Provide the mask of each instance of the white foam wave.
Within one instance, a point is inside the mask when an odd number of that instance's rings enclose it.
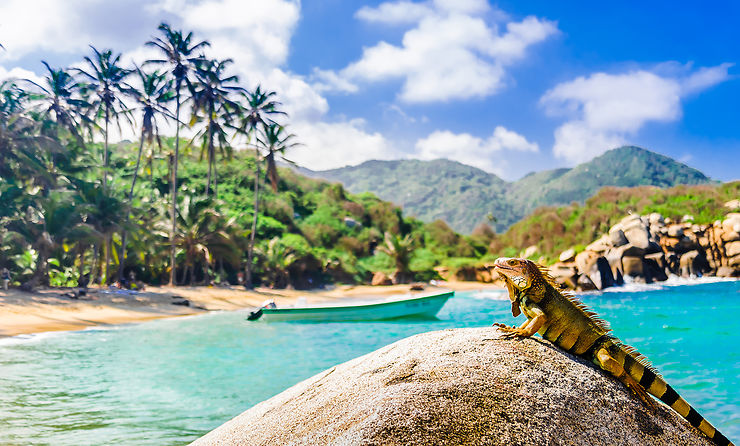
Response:
[[[0,338],[0,346],[5,346],[23,344],[37,342],[45,340],[51,338],[60,336],[72,332],[70,331],[53,331],[49,332],[44,332],[28,334],[22,334],[8,337],[4,338]]]
[[[483,290],[479,291],[467,293],[469,297],[480,300],[509,300],[507,292],[504,290]]]
[[[732,278],[710,277],[691,277],[687,278],[674,275],[670,275],[666,281],[660,282],[656,282],[649,284],[634,282],[631,277],[626,277],[624,286],[608,288],[600,292],[608,293],[636,292],[664,290],[668,287],[694,285],[723,282],[736,281],[737,279]],[[599,292],[594,292],[594,294],[598,294]],[[587,293],[578,293],[582,295]]]

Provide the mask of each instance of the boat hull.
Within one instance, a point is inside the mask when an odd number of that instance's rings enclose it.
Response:
[[[280,321],[311,321],[320,322],[384,320],[410,317],[429,318],[434,317],[450,297],[454,296],[454,292],[444,292],[438,294],[414,297],[408,299],[387,301],[363,304],[340,306],[317,306],[313,307],[273,309],[266,308],[262,309],[262,320],[273,322]]]

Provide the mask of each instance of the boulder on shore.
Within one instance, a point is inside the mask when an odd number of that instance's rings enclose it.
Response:
[[[709,441],[671,410],[657,403],[655,409],[649,409],[620,383],[589,364],[573,357],[541,339],[503,340],[495,327],[438,331],[413,336],[322,372],[255,406],[193,443],[197,445],[270,445],[281,444],[304,445],[432,445],[455,444],[500,445],[587,444],[594,445],[709,445]]]

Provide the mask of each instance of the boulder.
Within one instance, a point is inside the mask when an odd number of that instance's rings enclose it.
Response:
[[[609,263],[605,257],[601,256],[596,258],[586,273],[598,290],[602,290],[610,287],[615,286],[615,280]]]
[[[740,254],[740,241],[734,241],[725,244],[725,253],[728,258],[733,257],[739,254]]]
[[[634,277],[643,277],[643,261],[642,257],[628,256],[623,256],[622,259],[622,270],[624,275]]]
[[[580,291],[593,291],[598,290],[597,286],[593,282],[588,275],[584,274],[577,277],[576,289]]]
[[[724,204],[725,207],[731,210],[740,210],[740,200],[734,199],[736,200],[731,200],[725,203]]]
[[[628,243],[628,241],[622,229],[618,228],[614,230],[610,230],[609,234],[609,238],[612,246],[617,247],[622,246]]]
[[[482,266],[476,267],[476,282],[489,283],[493,282],[491,271],[488,267]]]
[[[574,248],[570,248],[562,252],[559,257],[559,261],[562,262],[570,262],[574,260],[575,258],[576,253]]]
[[[386,274],[382,272],[378,272],[374,273],[371,283],[371,285],[375,286],[379,286],[392,285],[392,281],[390,277]]]
[[[646,228],[641,221],[635,221],[628,226],[625,226],[624,232],[625,236],[629,242],[633,245],[643,249],[647,249],[649,245],[650,237],[648,232]]]
[[[442,266],[437,266],[433,268],[434,270],[441,279],[447,281],[450,279],[450,271],[448,267]]]
[[[736,268],[740,267],[740,255],[737,255],[733,257],[728,259],[727,264],[728,262],[728,266]]]
[[[717,269],[716,276],[719,277],[740,277],[740,269],[734,268],[727,266],[722,266]]]
[[[588,245],[585,249],[588,251],[592,251],[596,253],[602,253],[606,251],[610,247],[611,241],[609,235],[605,234],[600,238]]]
[[[664,281],[668,279],[664,266],[663,253],[646,255],[643,261],[643,272],[646,282],[649,283],[656,281]]]
[[[663,216],[659,213],[650,213],[648,217],[651,225],[655,225],[660,224],[660,225],[664,224],[664,220]]]
[[[699,256],[699,250],[693,250],[685,253],[681,255],[679,263],[680,270],[681,276],[685,277],[694,276],[698,275],[697,267],[696,263]]]
[[[678,238],[682,237],[684,233],[684,228],[680,225],[672,225],[667,228],[667,235],[670,237]]]
[[[362,226],[361,223],[354,219],[350,217],[344,217],[343,221],[345,225],[349,228],[360,227]]]
[[[579,273],[584,274],[589,270],[591,265],[600,255],[593,251],[587,250],[578,254],[575,258],[575,262],[577,269]]]
[[[532,256],[537,253],[538,249],[536,245],[532,245],[528,247],[520,254],[520,257],[524,258],[528,258]]]
[[[726,215],[726,219],[722,221],[722,227],[725,231],[729,231],[740,232],[740,213],[731,213]]]
[[[572,356],[541,339],[504,340],[497,328],[485,327],[430,332],[410,337],[324,371],[251,408],[194,442],[194,446],[227,445],[409,445],[416,446],[449,445],[546,445],[550,444],[607,445],[711,445],[709,441],[672,410],[660,404],[651,409],[630,393],[625,386],[590,363]]]
[[[727,242],[731,242],[740,240],[740,233],[733,231],[723,231],[720,237],[722,241]]]

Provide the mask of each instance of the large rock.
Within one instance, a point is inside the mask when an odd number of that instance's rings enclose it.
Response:
[[[643,277],[643,261],[642,257],[624,256],[622,259],[623,273],[624,275],[634,277]]]
[[[628,391],[625,386],[588,363],[567,354],[540,339],[504,340],[495,328],[472,328],[425,333],[405,339],[320,373],[255,406],[193,443],[197,446],[212,445],[463,445],[545,445],[552,444],[585,445],[710,445],[709,441],[671,410],[659,404],[651,410]]]
[[[374,273],[371,283],[374,286],[383,286],[392,285],[392,281],[390,277],[386,274],[383,272],[378,272]]]
[[[609,249],[611,245],[611,241],[608,234],[604,234],[604,235],[595,241],[588,245],[585,249],[586,251],[590,251],[598,253],[602,253]]]
[[[725,244],[725,251],[727,258],[732,257],[737,255],[740,254],[740,241],[734,241]]]
[[[600,255],[593,251],[587,250],[576,255],[575,259],[575,263],[579,273],[584,274],[589,270],[592,264]]]
[[[641,221],[637,220],[632,222],[627,226],[624,227],[624,233],[629,243],[635,246],[646,250],[649,246],[650,236],[648,231]]]
[[[574,248],[569,248],[561,253],[559,257],[559,261],[562,262],[570,262],[574,260],[575,258],[576,252]]]
[[[628,241],[622,229],[618,228],[612,228],[609,233],[609,238],[612,246],[617,247],[622,246],[628,243]]]
[[[600,256],[592,263],[589,269],[586,273],[596,287],[600,290],[615,286],[615,280],[609,263],[605,257]]]

